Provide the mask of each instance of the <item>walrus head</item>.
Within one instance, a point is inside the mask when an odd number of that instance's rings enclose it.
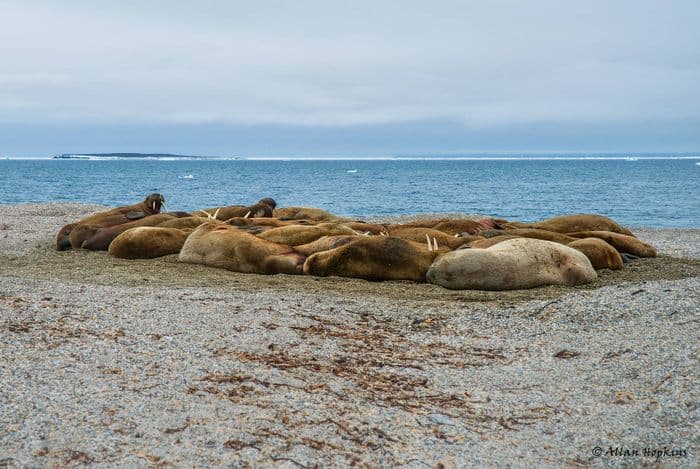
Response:
[[[269,206],[273,209],[275,209],[277,205],[276,201],[274,199],[270,198],[263,198],[257,203],[261,204],[265,204]]]
[[[164,196],[158,193],[153,193],[146,198],[144,202],[148,210],[152,214],[158,214],[163,206],[165,205],[165,200]]]

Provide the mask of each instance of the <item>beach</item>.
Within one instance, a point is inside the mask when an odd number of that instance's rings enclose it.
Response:
[[[451,291],[432,285],[403,282],[369,282],[355,279],[249,275],[178,263],[176,257],[133,261],[112,258],[106,252],[55,251],[53,238],[60,227],[105,207],[96,205],[46,203],[0,206],[0,467],[75,465],[132,466],[368,466],[451,467],[494,465],[534,466],[641,465],[696,466],[699,446],[700,228],[667,229],[631,228],[640,238],[658,248],[659,258],[635,260],[619,272],[601,271],[595,283],[578,287],[551,287],[505,292]]]

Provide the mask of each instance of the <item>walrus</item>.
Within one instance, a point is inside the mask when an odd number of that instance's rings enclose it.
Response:
[[[95,251],[108,249],[109,245],[116,236],[131,228],[142,226],[156,226],[165,221],[175,218],[177,216],[167,213],[149,215],[149,216],[127,223],[105,227],[97,227],[90,225],[80,225],[74,229],[71,235],[71,244],[75,240],[83,239],[79,246],[81,248]]]
[[[361,235],[338,235],[334,236],[324,236],[316,240],[306,244],[294,246],[294,250],[308,257],[309,256],[316,253],[333,249],[358,239]]]
[[[196,211],[195,215],[209,214],[217,219],[222,221],[237,217],[245,217],[252,218],[271,217],[276,206],[276,202],[271,198],[265,198],[250,206],[235,205],[220,207],[207,208]]]
[[[444,232],[430,228],[418,227],[409,227],[401,225],[390,225],[386,228],[390,236],[417,242],[424,242],[427,236],[431,239],[435,239],[439,246],[444,246],[452,250],[456,249],[465,244],[477,238],[473,236],[467,237],[457,237],[451,236]]]
[[[566,234],[568,233],[586,231],[607,231],[631,236],[635,236],[632,232],[611,219],[607,217],[595,214],[576,214],[559,216],[533,223],[511,222],[503,224],[505,228],[531,228],[542,229]]]
[[[480,232],[479,235],[488,238],[498,236],[511,235],[519,237],[537,239],[555,242],[562,244],[567,244],[577,239],[565,234],[547,230],[530,228],[515,228],[517,229],[489,230]]]
[[[584,254],[570,247],[553,242],[527,238],[518,238],[504,241],[486,249],[462,249],[449,252],[439,256],[429,268],[426,275],[428,282],[451,289],[504,290],[531,288],[544,285],[567,285],[571,286],[593,282],[597,277],[596,271]]]
[[[575,238],[588,238],[590,237],[599,238],[611,245],[621,253],[627,253],[639,257],[657,257],[657,250],[652,246],[643,242],[636,237],[607,231],[583,231],[568,233],[568,236]]]
[[[612,246],[603,240],[595,237],[578,239],[567,244],[570,247],[582,252],[589,260],[595,270],[605,269],[618,270],[623,268],[623,259],[619,252]]]
[[[131,228],[118,235],[109,245],[108,251],[110,255],[120,258],[129,259],[150,259],[172,254],[176,254],[180,251],[192,229],[181,229],[164,227],[160,226],[146,226]]]
[[[158,227],[165,228],[188,229],[194,229],[200,225],[209,222],[211,219],[199,216],[188,216],[186,217],[176,218],[167,220],[157,225]]]
[[[303,269],[304,275],[352,277],[378,281],[389,280],[412,280],[418,282],[426,282],[426,272],[436,257],[446,250],[429,250],[426,243],[418,243],[388,236],[360,236],[358,239],[331,250],[319,252],[308,257],[304,264]]]
[[[388,225],[371,223],[368,223],[360,221],[355,221],[351,222],[345,222],[339,223],[350,228],[360,233],[369,233],[373,235],[379,235],[383,233],[386,234]]]
[[[464,232],[467,235],[474,235],[479,233],[484,230],[496,229],[500,227],[499,222],[503,222],[506,220],[499,220],[491,218],[484,218],[477,221],[465,219],[457,219],[441,218],[439,219],[430,219],[406,223],[394,226],[430,228],[447,233],[454,236]]]
[[[111,226],[124,223],[143,218],[147,216],[159,213],[162,207],[165,203],[165,199],[163,195],[156,193],[152,193],[145,198],[142,202],[132,205],[119,207],[95,214],[73,223],[65,225],[58,233],[56,239],[56,244],[57,250],[66,250],[72,247],[80,247],[80,245],[73,245],[70,239],[70,235],[75,227],[84,224],[101,227]]]
[[[283,220],[287,219],[291,220],[296,219],[302,219],[318,221],[332,221],[341,218],[329,212],[319,208],[303,207],[284,207],[275,209],[273,216]]]
[[[206,223],[195,229],[189,236],[180,251],[179,258],[181,262],[206,265],[238,272],[266,274],[301,274],[305,256],[297,252],[290,246],[265,240],[254,235],[225,224],[217,223]]]
[[[520,236],[510,235],[501,235],[488,238],[480,237],[469,242],[465,245],[461,246],[460,249],[469,248],[485,249],[510,239],[515,239],[520,238]]]
[[[614,270],[621,269],[623,265],[623,259],[618,251],[612,246],[602,240],[594,238],[579,239],[571,237],[554,232],[549,232],[545,230],[529,229],[516,229],[512,230],[505,230],[499,231],[507,234],[492,237],[488,237],[491,233],[484,232],[482,233],[486,238],[478,239],[468,243],[467,247],[472,248],[480,248],[484,249],[493,246],[509,239],[523,238],[540,239],[567,245],[584,253],[596,270],[606,268]],[[494,230],[495,234],[500,230]]]
[[[333,223],[319,223],[321,224],[308,226],[304,225],[293,225],[274,228],[263,232],[258,235],[259,237],[267,240],[292,246],[295,246],[309,243],[323,236],[344,235],[354,235],[361,234],[346,226]]]

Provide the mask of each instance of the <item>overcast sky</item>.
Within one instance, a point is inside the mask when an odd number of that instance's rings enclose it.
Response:
[[[0,0],[0,154],[23,156],[64,152],[159,151],[202,154],[295,155],[572,151],[699,151],[700,139],[700,1],[464,1],[176,1],[64,1]]]

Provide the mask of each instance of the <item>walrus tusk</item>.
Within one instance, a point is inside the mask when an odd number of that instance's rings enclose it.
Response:
[[[217,220],[218,215],[221,208],[220,206],[215,212],[212,218],[214,219],[212,220]]]
[[[432,252],[433,251],[431,242],[430,238],[427,233],[426,236],[425,234],[426,238],[428,247],[428,250]]]
[[[155,213],[156,209],[156,204],[154,200],[152,203],[152,209]]]
[[[251,215],[251,211],[248,211],[244,216],[243,218],[246,219]]]
[[[161,211],[167,212],[167,208],[165,203],[163,202],[161,205]]]
[[[433,237],[433,243],[435,252],[436,251],[438,250],[438,245],[437,241],[435,237]]]
[[[369,231],[368,231],[364,232],[365,237],[366,236],[369,236],[371,232]]]

